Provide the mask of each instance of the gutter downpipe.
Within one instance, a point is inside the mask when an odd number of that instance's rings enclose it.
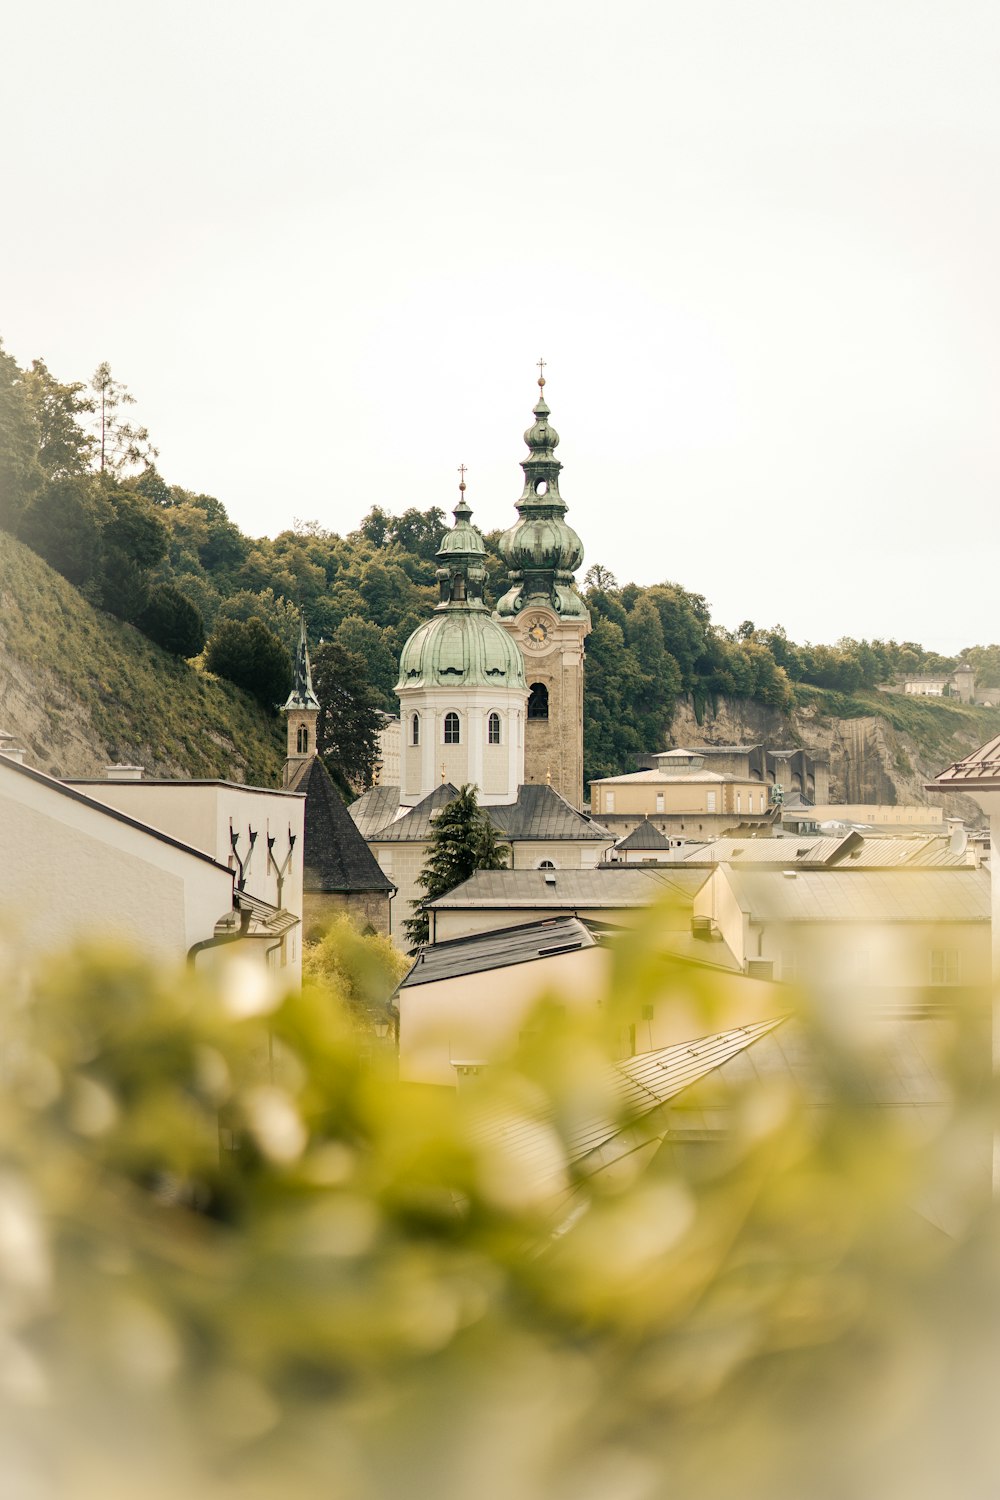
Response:
[[[204,951],[237,942],[244,938],[248,932],[252,914],[249,907],[239,908],[240,918],[240,930],[235,933],[227,933],[203,940],[191,946],[187,953],[186,958],[187,965],[191,968],[195,968],[198,955]]]

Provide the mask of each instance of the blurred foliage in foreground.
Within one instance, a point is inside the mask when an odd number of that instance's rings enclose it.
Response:
[[[780,1079],[734,1098],[726,1140],[695,1161],[664,1149],[644,1171],[574,1183],[570,1162],[541,1190],[477,1124],[493,1112],[534,1122],[553,1160],[601,1094],[607,1066],[603,1032],[557,1012],[534,1028],[531,1051],[465,1095],[402,1087],[359,1052],[356,1025],[320,986],[283,998],[259,971],[232,967],[213,990],[192,974],[164,975],[123,954],[96,952],[53,961],[31,985],[15,971],[4,974],[3,1088],[0,1092],[0,1430],[4,1494],[14,1500],[119,1500],[417,1496],[453,1500],[643,1500],[647,1497],[898,1497],[996,1495],[1000,1449],[994,1418],[1000,1230],[975,1166],[990,1132],[990,1101],[973,1076],[984,1060],[959,1023],[939,1059],[952,1099],[929,1123],[863,1104],[856,1062],[820,1008],[803,999],[803,1025],[817,1032],[817,1080],[830,1105],[817,1110]],[[932,1226],[917,1209],[925,1196],[946,1196],[951,1234]]]

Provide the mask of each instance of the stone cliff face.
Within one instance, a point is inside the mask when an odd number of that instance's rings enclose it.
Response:
[[[928,747],[878,714],[848,718],[827,717],[813,706],[797,709],[790,717],[751,701],[719,699],[698,723],[690,698],[677,703],[670,734],[672,745],[763,744],[769,749],[803,748],[825,753],[830,763],[830,801],[944,806],[945,816],[960,816],[977,823],[983,820],[977,805],[968,797],[927,794],[924,782],[989,737],[975,722]]]

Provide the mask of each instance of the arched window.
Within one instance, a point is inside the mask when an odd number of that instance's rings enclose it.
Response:
[[[299,725],[297,732],[297,753],[302,754],[308,753],[309,749],[309,733],[308,728],[304,725]]]
[[[548,689],[544,683],[531,683],[527,712],[529,719],[548,719],[549,715]]]
[[[414,713],[412,717],[411,738],[412,745],[416,746],[420,744],[420,717],[418,713]]]
[[[501,722],[499,714],[495,712],[490,712],[488,719],[488,743],[492,745],[499,745],[501,742]]]
[[[460,722],[458,714],[454,712],[450,712],[445,715],[444,724],[444,744],[460,744]]]
[[[555,869],[556,867],[553,861],[545,859],[540,861],[537,868],[541,870],[546,870]]]

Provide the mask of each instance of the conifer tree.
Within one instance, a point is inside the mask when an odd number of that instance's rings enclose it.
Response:
[[[475,785],[464,785],[452,802],[446,805],[436,817],[425,863],[416,881],[428,893],[404,926],[413,951],[428,940],[429,927],[426,903],[446,894],[479,870],[496,870],[507,868],[507,849],[499,840],[493,826],[479,807]]]

